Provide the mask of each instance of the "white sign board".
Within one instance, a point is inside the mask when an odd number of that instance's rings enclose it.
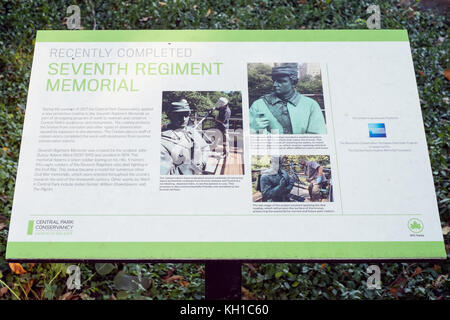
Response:
[[[39,31],[36,40],[7,251],[9,260],[66,259],[106,259],[111,260],[182,259],[438,259],[446,257],[410,49],[406,31],[347,31]]]

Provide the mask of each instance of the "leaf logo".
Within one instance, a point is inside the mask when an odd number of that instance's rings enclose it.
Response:
[[[418,223],[416,222],[418,221],[414,221],[410,226],[411,229],[418,229],[418,231],[421,227],[422,226]]]
[[[408,227],[411,232],[418,233],[422,232],[424,228],[423,222],[420,220],[416,218],[413,218],[408,221]]]

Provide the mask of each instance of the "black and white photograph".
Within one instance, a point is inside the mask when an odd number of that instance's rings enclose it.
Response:
[[[160,175],[244,175],[242,115],[242,96],[240,92],[236,91],[163,91],[161,139]]]
[[[261,155],[259,156],[252,156],[252,196],[253,202],[333,202],[333,192],[330,159],[329,155],[286,155],[282,156],[268,155]]]

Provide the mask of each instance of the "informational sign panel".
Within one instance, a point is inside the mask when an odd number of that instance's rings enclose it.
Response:
[[[41,31],[37,32],[6,258],[11,260],[66,259],[148,260],[155,259],[442,259],[446,256],[407,32],[389,30],[315,31]]]

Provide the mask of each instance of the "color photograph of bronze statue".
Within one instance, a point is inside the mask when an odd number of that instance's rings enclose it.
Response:
[[[333,202],[333,190],[329,155],[289,155],[281,156],[261,155],[259,156],[252,156],[251,164],[252,174],[252,194],[253,202]]]
[[[236,91],[164,91],[162,101],[161,151],[160,162],[160,175],[244,175],[242,111],[242,94]]]
[[[252,134],[327,134],[320,63],[275,63],[271,64],[259,63],[248,63],[248,83],[250,114],[250,129]]]

